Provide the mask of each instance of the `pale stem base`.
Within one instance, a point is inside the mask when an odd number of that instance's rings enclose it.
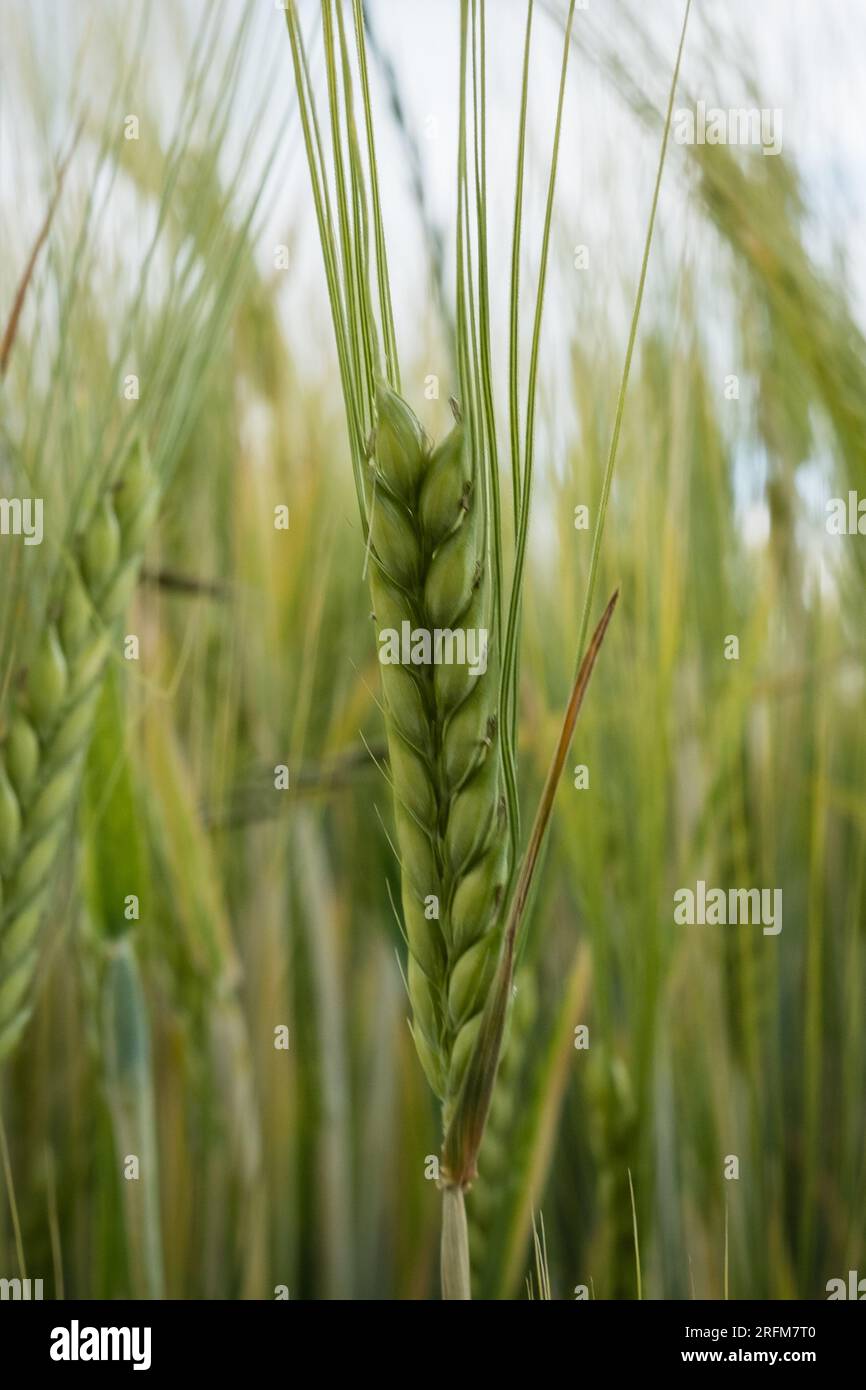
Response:
[[[443,1186],[441,1261],[442,1300],[471,1300],[468,1232],[463,1190],[459,1186]]]

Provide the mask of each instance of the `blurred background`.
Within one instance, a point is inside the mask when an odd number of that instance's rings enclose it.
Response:
[[[64,167],[62,189],[29,283],[2,387],[0,494],[45,497],[45,542],[29,549],[0,538],[0,725],[44,623],[61,556],[136,431],[150,442],[163,498],[124,633],[139,636],[138,661],[117,646],[106,675],[82,793],[52,892],[31,1026],[0,1074],[3,1135],[0,1277],[43,1277],[46,1297],[313,1298],[428,1298],[437,1294],[439,1198],[424,1161],[439,1150],[439,1121],[408,1031],[388,786],[375,764],[383,745],[376,657],[332,335],[283,17],[273,0],[221,4],[4,0],[0,100],[0,329],[4,328]],[[543,1220],[553,1297],[636,1298],[636,1227],[643,1298],[824,1298],[827,1281],[866,1268],[866,757],[863,608],[866,538],[827,534],[827,501],[866,495],[866,149],[859,109],[866,17],[856,0],[693,6],[676,104],[780,110],[783,150],[671,142],[602,556],[599,595],[622,589],[559,793],[517,988],[513,1025],[469,1209],[476,1297],[525,1298],[534,1220]],[[597,512],[683,6],[594,0],[575,14],[543,339],[533,529],[522,660],[521,791],[529,822],[570,690],[592,532],[575,527],[575,507]],[[371,70],[404,391],[434,437],[447,426],[452,367],[458,15],[456,0],[367,0]],[[510,228],[525,4],[488,5],[492,311],[505,409]],[[534,291],[565,4],[535,0],[523,276]],[[784,927],[674,925],[673,893],[702,879],[712,886],[781,888]],[[323,97],[318,4],[299,5]],[[144,1156],[138,1181],[123,1176],[126,1155]],[[118,1018],[117,961],[131,981]]]

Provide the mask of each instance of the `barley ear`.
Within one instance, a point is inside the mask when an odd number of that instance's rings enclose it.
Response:
[[[502,897],[508,870],[500,745],[497,724],[498,685],[495,659],[481,673],[473,674],[467,661],[436,661],[435,654],[425,662],[381,666],[398,847],[402,866],[402,900],[409,951],[408,980],[414,1040],[426,1075],[442,1104],[445,1127],[460,1090],[499,953]],[[461,423],[431,452],[410,406],[392,390],[379,388],[372,463],[377,493],[370,528],[373,563],[370,576],[372,603],[380,637],[385,630],[422,629],[433,640],[434,631],[486,633],[491,623],[482,490],[472,487],[473,469]]]
[[[138,573],[144,537],[158,499],[158,486],[143,445],[136,445],[122,472],[117,489],[101,496],[82,538],[73,549],[58,587],[56,604],[20,690],[16,690],[0,750],[0,1060],[11,1052],[22,1034],[30,1014],[41,924],[57,860],[65,843],[80,784],[110,642],[110,629],[124,606]]]

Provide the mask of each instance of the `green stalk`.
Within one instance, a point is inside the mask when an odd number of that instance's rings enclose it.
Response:
[[[468,1233],[463,1189],[460,1185],[445,1184],[442,1189],[443,1202],[442,1209],[441,1270],[443,1300],[467,1301],[471,1299]]]
[[[139,1161],[139,1179],[121,1176],[129,1238],[129,1263],[132,1282],[140,1297],[159,1299],[165,1297],[159,1201],[158,1161],[149,1024],[136,958],[129,938],[123,938],[111,947],[104,989],[104,1030],[108,1078],[107,1089],[114,1122],[117,1158],[121,1167],[133,1154]]]

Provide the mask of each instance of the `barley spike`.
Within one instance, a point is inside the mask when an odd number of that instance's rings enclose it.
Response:
[[[133,448],[116,487],[100,497],[85,534],[70,555],[34,659],[10,699],[11,706],[0,746],[0,1059],[11,1052],[27,1024],[38,957],[38,936],[56,862],[63,845],[79,787],[111,640],[109,628],[121,612],[137,575],[143,542],[158,499],[158,485],[143,446]]]
[[[468,664],[416,663],[381,665],[397,836],[402,868],[402,901],[409,952],[408,981],[415,1044],[427,1078],[442,1103],[445,1127],[458,1094],[499,952],[500,901],[507,878],[506,824],[496,712],[498,691],[495,664],[473,676]],[[374,475],[370,528],[372,559],[370,578],[374,614],[383,654],[385,629],[401,634],[404,623],[433,635],[435,630],[489,631],[490,610],[482,489],[472,487],[472,471],[463,426],[459,422],[432,453],[411,408],[393,390],[381,383],[376,394],[377,420],[370,466]]]

